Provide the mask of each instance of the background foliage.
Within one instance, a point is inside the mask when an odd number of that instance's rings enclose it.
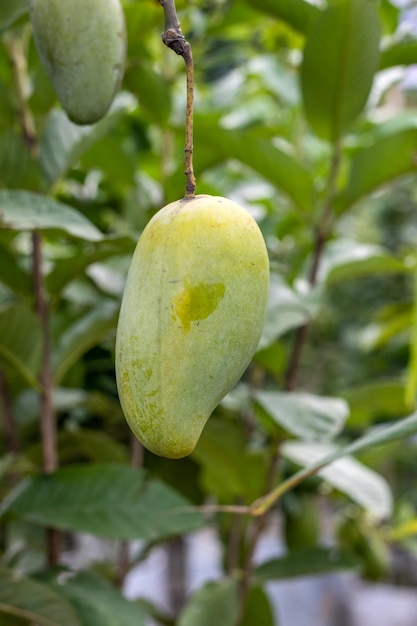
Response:
[[[368,580],[392,579],[391,553],[398,548],[415,555],[417,524],[416,457],[417,321],[416,191],[417,117],[414,87],[404,90],[402,81],[408,67],[417,61],[417,38],[400,23],[400,10],[388,0],[331,0],[315,4],[302,0],[201,0],[177,2],[182,29],[192,44],[196,66],[195,165],[199,192],[227,196],[243,204],[259,221],[271,259],[271,292],[267,319],[259,349],[243,379],[214,412],[194,453],[182,461],[159,460],[133,443],[117,399],[114,374],[114,335],[125,275],[141,229],[160,207],[184,195],[183,154],[185,82],[183,62],[161,44],[163,13],[157,0],[124,0],[128,34],[128,63],[121,91],[107,117],[92,127],[72,125],[58,104],[34,48],[25,0],[13,0],[0,6],[0,377],[1,454],[0,625],[141,626],[150,615],[161,623],[181,626],[277,624],[264,586],[269,580],[353,568]],[[173,614],[167,616],[151,603],[126,601],[120,590],[126,573],[157,546],[164,544],[207,525],[215,529],[223,549],[224,578],[201,587],[192,596],[172,592]],[[284,555],[254,566],[254,554],[269,517],[196,510],[191,504],[250,505],[256,501],[281,521]],[[82,571],[72,571],[59,554],[77,531],[120,541],[118,557]],[[142,540],[139,555],[128,550],[129,540]],[[257,500],[275,488],[271,500]]]

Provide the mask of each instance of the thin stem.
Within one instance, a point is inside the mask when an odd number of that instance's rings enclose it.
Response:
[[[36,311],[40,322],[42,335],[42,361],[40,378],[41,388],[40,406],[41,420],[41,440],[43,459],[43,470],[46,474],[55,472],[58,466],[56,422],[56,417],[53,402],[53,382],[51,364],[51,352],[49,332],[49,314],[42,267],[43,262],[42,238],[40,232],[34,232],[32,236],[32,249],[33,271],[35,303]],[[59,532],[55,529],[47,529],[47,555],[48,565],[52,567],[59,563]]]
[[[177,55],[182,56],[185,62],[187,86],[185,136],[185,159],[184,163],[186,179],[186,188],[185,199],[191,199],[195,197],[196,181],[193,166],[193,120],[194,98],[194,66],[191,46],[184,36],[177,15],[174,0],[158,0],[164,9],[165,23],[164,31],[162,35],[162,39],[165,45],[173,50]]]

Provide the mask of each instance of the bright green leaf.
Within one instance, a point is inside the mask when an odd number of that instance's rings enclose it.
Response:
[[[307,39],[301,71],[301,83],[306,116],[314,131],[322,138],[335,142],[346,132],[365,106],[378,64],[380,28],[378,12],[375,3],[370,0],[340,0],[335,3],[331,3],[328,8],[319,14]]]
[[[88,241],[100,241],[104,236],[88,219],[71,207],[41,194],[23,191],[16,191],[0,190],[0,227],[2,228],[20,231],[43,231],[62,234]]]
[[[238,586],[236,581],[226,579],[221,581],[209,582],[195,592],[179,616],[178,626],[222,626],[234,626],[237,617],[239,605],[238,598]]]
[[[9,570],[0,568],[0,612],[13,616],[24,618],[30,623],[35,623],[40,626],[83,626],[69,602],[60,594],[50,587],[37,581],[19,575]]]
[[[257,567],[254,573],[255,580],[261,582],[265,582],[273,580],[278,580],[296,577],[316,575],[330,573],[342,570],[348,570],[357,569],[357,564],[351,557],[338,551],[333,548],[308,548],[308,549],[296,551],[279,558],[272,559],[263,563]]]
[[[203,521],[202,517],[191,509],[185,510],[189,505],[188,501],[164,484],[156,480],[146,481],[146,472],[122,465],[96,464],[89,466],[74,466],[62,469],[52,475],[29,478],[18,485],[3,503],[0,512],[16,515],[24,519],[44,526],[120,539],[141,539],[152,541],[193,530],[202,525]]]
[[[344,493],[371,513],[378,519],[382,519],[391,515],[393,502],[390,489],[384,478],[355,459],[349,457],[345,457],[337,460],[318,472],[318,475],[335,488]],[[340,449],[335,446],[326,444],[316,444],[290,441],[284,443],[281,449],[282,455],[293,462],[306,467],[320,463],[320,460],[339,453]]]
[[[302,438],[314,440],[330,439],[336,436],[341,430],[349,414],[349,408],[345,400],[338,398],[331,398],[319,396],[304,392],[294,392],[260,391],[255,394],[256,400],[273,420],[287,431]]]

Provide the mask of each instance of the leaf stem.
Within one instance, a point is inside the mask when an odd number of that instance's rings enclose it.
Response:
[[[184,150],[185,154],[184,167],[185,165],[186,186],[185,199],[191,199],[195,197],[196,181],[193,166],[193,120],[194,98],[194,66],[191,46],[184,36],[177,15],[174,0],[159,0],[164,11],[165,21],[164,31],[162,35],[163,43],[178,55],[183,57],[186,68],[186,78],[187,84],[185,136],[185,146]]]

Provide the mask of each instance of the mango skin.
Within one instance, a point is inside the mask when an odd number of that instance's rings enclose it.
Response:
[[[257,347],[263,329],[269,290],[269,261],[263,237],[254,219],[240,206],[225,198],[200,195],[191,200],[181,200],[167,205],[152,218],[141,235],[130,266],[123,296],[116,338],[116,377],[120,401],[126,419],[136,437],[154,454],[171,458],[180,458],[192,453],[207,420],[219,402],[238,381],[249,363]]]
[[[58,98],[70,119],[77,124],[92,124],[105,116],[120,86],[124,73],[126,53],[126,34],[124,15],[119,0],[31,0],[30,15],[35,43],[42,63],[51,81]]]

